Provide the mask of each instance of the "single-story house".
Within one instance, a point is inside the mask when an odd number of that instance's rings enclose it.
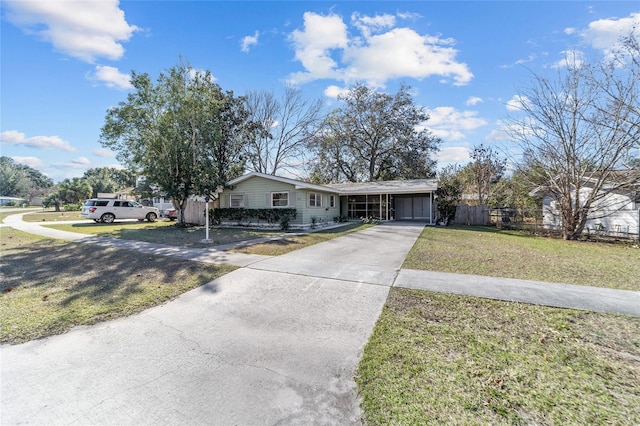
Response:
[[[605,184],[600,191],[602,195],[597,198],[593,203],[585,225],[585,232],[592,233],[597,233],[630,238],[639,238],[640,226],[640,178],[636,185],[624,190],[615,189],[610,185]],[[562,225],[562,218],[559,206],[559,201],[546,186],[541,186],[531,191],[530,196],[542,197],[543,225],[546,229],[560,229]],[[592,179],[586,177],[580,190],[580,199],[585,200],[593,191]],[[576,194],[574,190],[571,198],[575,200]]]
[[[27,200],[24,198],[18,197],[0,196],[0,206],[20,205],[25,204]]]
[[[331,223],[336,218],[358,219],[372,217],[382,220],[418,220],[435,225],[435,193],[438,182],[434,179],[386,181],[363,183],[351,183],[319,185],[288,178],[253,172],[230,181],[219,198],[221,208],[296,208],[296,216],[290,224],[297,227],[309,227],[313,221]]]

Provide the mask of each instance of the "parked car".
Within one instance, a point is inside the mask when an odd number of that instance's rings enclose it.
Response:
[[[173,221],[177,219],[177,213],[176,209],[168,209],[165,216],[170,220]]]
[[[116,219],[136,219],[140,221],[147,220],[152,223],[158,218],[159,214],[158,209],[154,207],[148,207],[134,201],[115,199],[98,199],[90,199],[86,201],[82,208],[81,217],[94,220],[96,222],[111,223]]]

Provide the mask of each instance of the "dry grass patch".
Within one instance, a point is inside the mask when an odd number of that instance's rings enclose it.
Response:
[[[27,234],[4,227],[1,232],[2,256],[0,263],[0,318],[0,343],[18,343],[64,332],[76,325],[92,324],[105,320],[132,314],[174,298],[188,290],[198,287],[236,269],[231,266],[219,266],[107,248],[94,247],[87,244],[68,243]]]
[[[640,422],[640,319],[622,316],[592,313],[393,288],[359,364],[356,381],[363,399],[363,410],[367,424],[541,424],[607,424],[634,425]]]
[[[86,220],[80,216],[80,211],[59,212],[51,211],[36,211],[31,213],[23,215],[23,221],[28,222],[46,222]]]
[[[403,268],[545,281],[640,291],[640,247],[636,244],[618,244],[576,241],[567,241],[535,236],[515,231],[507,231],[486,227],[457,228],[453,227],[426,227],[404,262]]]
[[[358,222],[335,228],[302,235],[297,235],[285,236],[276,240],[240,248],[231,251],[242,253],[261,255],[276,256],[288,253],[292,251],[323,242],[354,232],[362,230],[372,226],[373,225],[365,224]]]

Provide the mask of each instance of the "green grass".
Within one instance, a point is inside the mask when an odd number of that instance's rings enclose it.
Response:
[[[188,290],[198,287],[236,269],[231,266],[218,266],[138,253],[132,256],[131,252],[43,238],[8,228],[1,228],[0,233],[1,248],[0,271],[1,280],[0,289],[0,342],[13,344],[64,332],[77,325],[85,325],[136,313],[176,297]]]
[[[23,221],[28,222],[45,222],[67,221],[71,221],[84,220],[80,215],[80,211],[59,212],[51,211],[36,211],[31,213],[23,215]]]
[[[640,420],[640,319],[615,315],[591,313],[393,288],[364,352],[356,377],[366,424],[373,425],[473,424],[511,425],[515,424],[568,425],[602,424],[637,425]]]
[[[540,237],[516,231],[508,231],[485,227],[460,228],[450,227],[426,227],[403,263],[403,268],[514,278],[640,291],[640,248],[637,243],[621,243],[617,244],[585,241],[567,241],[544,237]]]
[[[253,245],[232,250],[232,251],[241,253],[274,256],[280,255],[312,245],[326,241],[354,232],[360,231],[372,226],[368,224],[363,224],[359,222],[349,224],[336,228],[319,231],[303,235],[295,235],[289,236],[273,241]]]
[[[118,222],[110,224],[95,223],[87,221],[87,223],[47,225],[51,228],[68,231],[116,238],[194,248],[210,247],[212,244],[202,243],[206,236],[206,230],[204,226],[181,227],[170,221],[158,221],[153,223],[136,221]],[[219,245],[282,234],[282,231],[270,231],[235,228],[234,229],[212,228],[208,234],[214,245]]]
[[[1,222],[8,216],[16,214],[33,212],[34,210],[36,211],[40,211],[43,209],[39,208],[29,208],[21,209],[22,211],[15,210],[16,208],[17,207],[2,206],[4,207],[0,207],[0,222]],[[5,211],[7,210],[14,210],[12,211]]]

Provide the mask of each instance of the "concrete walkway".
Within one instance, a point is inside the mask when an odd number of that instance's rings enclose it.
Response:
[[[385,224],[276,257],[247,257],[209,248],[192,251],[129,241],[125,248],[212,262],[231,262],[243,267],[173,301],[133,316],[88,327],[77,327],[68,333],[19,345],[1,347],[0,424],[205,424],[238,425],[291,424],[360,424],[360,414],[353,376],[363,348],[382,309],[391,285],[577,308],[619,312],[640,316],[640,292],[599,289],[586,287],[400,269],[405,257],[424,227],[420,224],[397,222]],[[21,224],[11,218],[12,225],[28,232],[45,232],[41,226]],[[75,241],[105,244],[114,242],[80,234]]]

